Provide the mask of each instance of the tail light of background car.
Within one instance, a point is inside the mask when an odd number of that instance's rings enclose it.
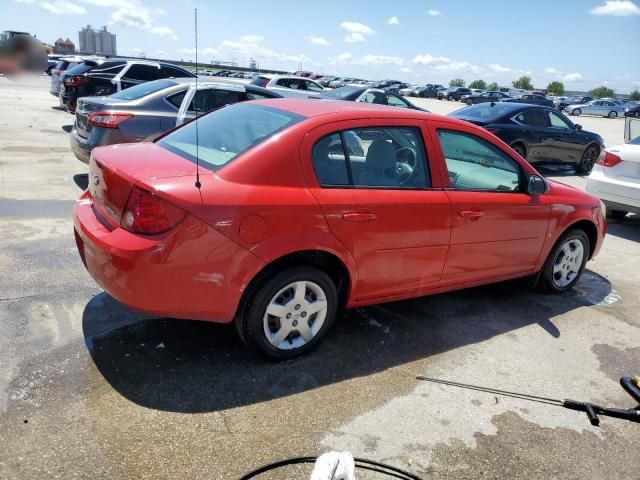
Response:
[[[125,121],[135,116],[129,113],[107,112],[92,112],[89,116],[87,121],[89,125],[106,128],[117,129],[120,124]]]
[[[153,235],[163,233],[177,226],[186,216],[186,212],[182,209],[162,199],[150,192],[141,188],[134,186],[130,194],[121,219],[121,227],[126,230],[135,233],[146,235]]]
[[[607,151],[603,151],[600,155],[596,163],[599,165],[606,167],[613,167],[622,162],[622,159],[618,156]]]
[[[70,87],[74,87],[82,85],[87,83],[91,80],[87,77],[83,76],[72,76],[64,80],[64,85]]]

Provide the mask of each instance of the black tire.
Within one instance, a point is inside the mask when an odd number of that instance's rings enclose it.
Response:
[[[607,217],[608,217],[615,220],[621,220],[625,218],[628,213],[627,211],[619,210],[611,210],[607,209]]]
[[[581,109],[577,108],[577,109],[572,110],[571,115],[576,116],[582,115],[581,114]]]
[[[575,228],[564,233],[556,243],[547,258],[543,267],[538,276],[537,281],[535,286],[537,290],[548,293],[560,293],[571,289],[579,280],[583,272],[590,253],[590,243],[587,235],[584,230]],[[583,253],[583,257],[578,271],[574,278],[566,285],[558,285],[554,272],[554,268],[561,254],[562,248],[568,241],[576,240],[582,243]]]
[[[525,145],[520,142],[515,142],[515,143],[511,145],[511,148],[517,152],[522,158],[526,159],[526,149]]]
[[[590,173],[597,160],[600,153],[600,149],[595,145],[592,144],[587,147],[583,153],[582,157],[580,161],[576,166],[576,171],[582,174],[586,174]]]
[[[618,114],[616,113],[618,112],[613,111],[609,112],[608,117],[608,118],[613,119],[617,118]]]
[[[636,111],[634,114],[635,117],[638,118],[640,117],[640,111]]]
[[[469,106],[473,105],[473,101],[472,100],[468,100],[467,99],[466,104]]]
[[[447,98],[448,101],[452,101],[453,99],[453,98],[450,94]]]
[[[337,315],[338,310],[338,295],[336,286],[331,278],[324,272],[314,267],[303,266],[288,269],[265,278],[260,281],[248,291],[235,319],[235,326],[244,343],[261,355],[273,360],[287,360],[301,356],[313,350],[323,339],[330,329]],[[282,349],[272,345],[265,333],[263,320],[268,306],[278,292],[292,283],[302,280],[312,282],[321,288],[327,301],[327,309],[324,322],[313,338],[298,348]],[[315,319],[312,314],[306,321]]]

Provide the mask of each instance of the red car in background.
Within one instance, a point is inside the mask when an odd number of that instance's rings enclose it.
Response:
[[[539,288],[551,292],[564,292],[578,281],[587,261],[598,253],[606,231],[605,209],[595,196],[544,178],[508,146],[487,131],[463,121],[417,111],[362,103],[303,99],[277,99],[236,104],[207,114],[153,142],[95,148],[90,163],[89,186],[74,207],[75,234],[79,252],[89,273],[112,296],[135,309],[170,317],[234,323],[244,341],[262,354],[278,359],[295,357],[316,347],[342,309],[399,300],[533,275]]]

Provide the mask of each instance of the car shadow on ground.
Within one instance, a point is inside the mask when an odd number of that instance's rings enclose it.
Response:
[[[586,178],[588,175],[584,174],[580,174],[573,165],[561,164],[547,164],[543,165],[533,165],[544,177],[567,177],[569,176]]]
[[[70,133],[72,131],[73,125],[71,124],[67,125],[64,125],[61,127],[63,131],[67,132],[65,133]]]
[[[607,226],[607,234],[611,235],[635,242],[640,242],[640,215],[636,214],[630,214],[621,220],[608,219]]]
[[[84,173],[85,174],[77,174],[73,176],[73,179],[75,183],[80,189],[84,191],[88,188],[88,174]]]
[[[530,280],[519,280],[346,312],[317,350],[302,358],[280,363],[265,361],[248,350],[238,338],[233,327],[202,322],[146,317],[123,306],[104,293],[95,296],[86,306],[83,315],[83,332],[87,347],[97,368],[111,386],[126,398],[142,406],[165,411],[192,413],[217,411],[291,395],[349,379],[368,375],[470,344],[476,343],[536,323],[556,339],[562,334],[551,319],[573,309],[601,302],[612,290],[607,279],[587,270],[576,289],[561,295],[545,295],[532,291]]]

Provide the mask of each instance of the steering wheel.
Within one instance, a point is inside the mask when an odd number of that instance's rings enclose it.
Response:
[[[413,179],[418,169],[416,168],[417,164],[417,157],[415,151],[408,147],[402,147],[396,151],[397,157],[396,168],[394,174],[399,183],[403,185],[410,183]]]

